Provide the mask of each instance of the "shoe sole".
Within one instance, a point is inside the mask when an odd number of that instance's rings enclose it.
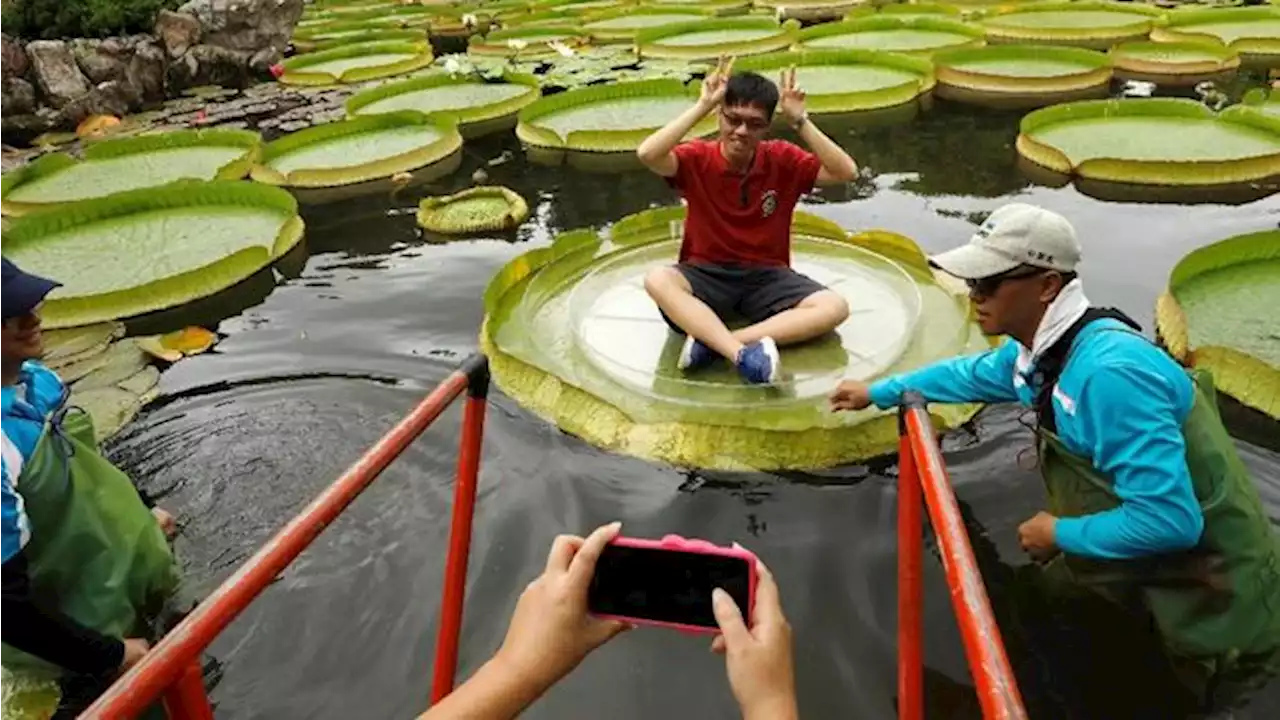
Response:
[[[688,337],[682,347],[677,364],[678,369],[683,370],[688,370],[692,363],[692,351],[694,341],[692,337]]]
[[[770,359],[770,374],[766,382],[769,384],[776,384],[780,375],[780,355],[775,341],[771,338],[766,337],[760,341],[766,354]]]

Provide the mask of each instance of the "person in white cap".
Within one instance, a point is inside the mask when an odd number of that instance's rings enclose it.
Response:
[[[946,360],[871,383],[844,380],[829,398],[833,411],[895,407],[913,390],[927,402],[1016,402],[1035,410],[1038,455],[1050,507],[1018,526],[1019,543],[1056,587],[1084,588],[1129,608],[1142,608],[1159,632],[1178,677],[1205,708],[1222,706],[1276,668],[1280,655],[1280,546],[1251,480],[1219,418],[1212,379],[1202,371],[1188,371],[1140,333],[1139,325],[1116,309],[1091,307],[1076,273],[1082,252],[1071,224],[1059,214],[1031,205],[1013,202],[994,211],[965,245],[932,257],[931,264],[966,281],[981,329],[990,336],[1009,336],[1001,345],[985,352]]]

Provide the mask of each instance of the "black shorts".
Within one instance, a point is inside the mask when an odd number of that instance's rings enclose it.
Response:
[[[681,263],[674,266],[690,284],[693,295],[707,305],[727,324],[743,323],[754,324],[794,307],[809,296],[827,288],[811,278],[786,267],[747,267]],[[685,334],[665,313],[661,313],[664,320],[676,333]]]

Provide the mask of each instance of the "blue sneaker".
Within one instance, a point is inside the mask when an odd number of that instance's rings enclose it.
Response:
[[[678,361],[678,369],[683,370],[695,370],[710,364],[719,356],[715,351],[689,335],[684,343]]]
[[[740,352],[736,363],[739,373],[748,383],[757,384],[772,384],[777,382],[780,374],[780,358],[775,341],[771,338],[765,337],[758,341],[745,346]]]

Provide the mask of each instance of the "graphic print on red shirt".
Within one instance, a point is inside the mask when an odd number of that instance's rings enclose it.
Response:
[[[787,141],[767,140],[759,144],[749,170],[744,174],[731,169],[721,153],[718,140],[695,140],[677,145],[673,150],[678,160],[678,171],[668,181],[688,201],[680,262],[705,264],[751,266],[790,266],[790,226],[794,209],[801,195],[813,189],[821,164],[817,156]]]

